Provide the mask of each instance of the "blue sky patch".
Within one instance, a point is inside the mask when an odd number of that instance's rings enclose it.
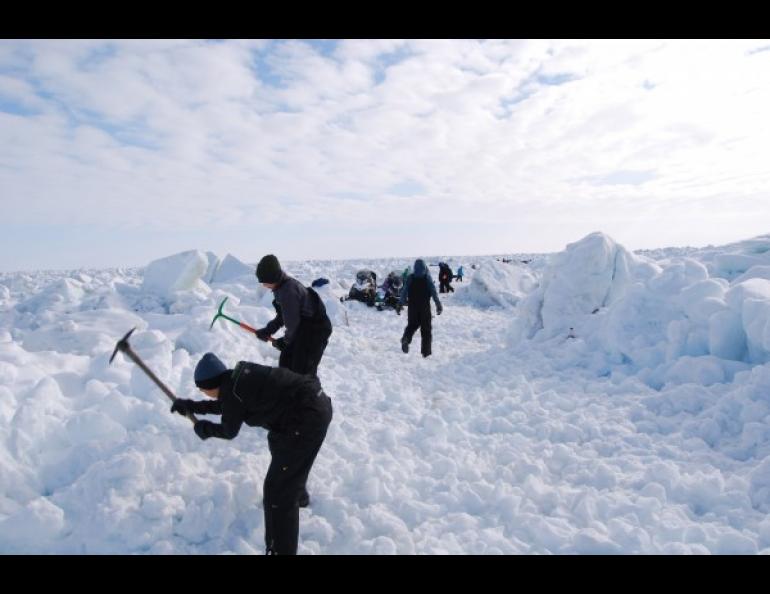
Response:
[[[420,194],[424,194],[426,190],[424,186],[421,184],[412,180],[405,180],[396,184],[395,184],[388,189],[388,193],[400,196],[406,197]]]
[[[530,87],[527,89],[518,89],[516,95],[509,97],[505,97],[500,100],[500,106],[508,112],[510,112],[513,106],[524,101],[536,93],[536,89]]]
[[[580,78],[575,75],[570,73],[558,73],[560,74],[548,75],[537,75],[536,80],[540,83],[546,85],[553,86],[557,86]]]
[[[252,68],[260,81],[270,86],[278,88],[285,88],[287,85],[285,79],[281,75],[279,69],[272,67],[269,59],[276,45],[276,42],[270,42],[263,48],[252,52],[253,57]]]
[[[116,48],[111,44],[108,44],[94,49],[89,52],[87,56],[77,61],[77,67],[82,70],[91,70],[99,66],[117,54]]]
[[[415,54],[414,52],[407,47],[403,47],[394,51],[382,54],[378,56],[374,65],[374,79],[375,85],[380,84],[385,81],[387,69],[404,61]]]
[[[20,102],[15,101],[11,99],[5,99],[0,94],[0,112],[2,112],[20,116],[32,116],[40,114],[40,110],[31,107]]]
[[[330,39],[317,39],[313,40],[305,40],[309,45],[325,57],[329,58],[333,58],[333,55],[339,44],[338,40]]]

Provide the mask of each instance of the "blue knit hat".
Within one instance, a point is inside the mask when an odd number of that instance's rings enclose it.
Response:
[[[208,351],[201,359],[197,365],[194,372],[194,380],[197,387],[204,389],[211,389],[219,387],[222,382],[223,376],[227,371],[226,366],[217,356]]]

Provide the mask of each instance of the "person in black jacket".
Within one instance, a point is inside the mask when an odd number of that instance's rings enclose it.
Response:
[[[414,272],[408,276],[401,293],[399,302],[401,306],[408,302],[408,322],[401,340],[402,352],[408,353],[410,343],[415,332],[419,327],[421,334],[421,352],[424,358],[430,356],[432,351],[432,329],[430,301],[431,297],[435,302],[437,315],[441,315],[443,308],[436,293],[436,289],[425,262],[421,259],[416,259],[414,267]]]
[[[309,505],[306,483],[312,466],[325,438],[332,416],[331,400],[324,392],[317,377],[298,374],[287,369],[277,368],[241,361],[231,371],[212,353],[206,353],[195,367],[194,378],[197,387],[214,402],[176,399],[171,408],[171,412],[221,415],[221,424],[199,419],[194,426],[195,433],[203,440],[213,437],[230,440],[237,436],[243,423],[266,428],[268,443],[272,458],[264,481],[263,494],[266,554],[292,555],[297,553],[299,526],[299,508]]]
[[[274,341],[273,345],[281,351],[279,366],[302,374],[317,375],[317,369],[332,332],[332,327],[323,302],[313,288],[307,287],[283,271],[276,256],[270,254],[262,258],[258,264],[256,274],[259,282],[274,292],[273,305],[278,315],[263,328],[256,331],[257,339],[265,341],[285,324],[286,328],[284,336]]]
[[[454,288],[450,285],[453,278],[453,273],[451,269],[447,263],[442,262],[438,264],[440,269],[438,277],[439,281],[439,293],[445,293],[454,292]]]

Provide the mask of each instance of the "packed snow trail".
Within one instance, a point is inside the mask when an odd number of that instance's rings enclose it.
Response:
[[[326,369],[323,378],[334,394],[338,412],[331,441],[349,464],[350,497],[369,505],[364,514],[376,528],[364,530],[355,544],[335,537],[327,544],[335,552],[458,553],[507,553],[756,552],[756,536],[731,527],[729,516],[750,515],[755,532],[766,516],[752,508],[744,493],[747,474],[733,470],[742,466],[709,449],[702,441],[685,439],[675,430],[675,421],[661,433],[649,406],[665,397],[638,383],[620,388],[573,369],[564,371],[537,351],[504,349],[510,312],[452,305],[453,296],[442,296],[446,312],[434,320],[434,355],[425,361],[414,349],[406,356],[397,349],[405,318],[356,307],[350,314],[351,324],[368,336],[350,338],[357,353],[342,369]],[[555,355],[576,345],[566,338],[552,347]],[[324,550],[313,546],[313,532],[303,529],[303,543],[311,550]],[[372,325],[368,318],[386,314],[380,324]],[[337,489],[336,495],[345,497],[346,488]],[[371,434],[371,424],[382,428]]]

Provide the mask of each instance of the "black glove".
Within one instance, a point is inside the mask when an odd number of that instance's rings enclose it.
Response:
[[[443,307],[440,303],[436,308],[437,315],[441,315],[443,311]]]
[[[177,398],[173,403],[170,410],[173,414],[175,412],[185,416],[194,412],[193,409],[194,401],[187,399],[181,399]]]
[[[257,338],[263,341],[267,341],[270,335],[270,333],[267,328],[264,328],[256,330],[255,334]]]
[[[209,427],[215,425],[210,421],[203,420],[197,421],[194,425],[194,430],[197,436],[202,440],[206,440],[209,436],[210,438]]]
[[[286,348],[287,345],[285,337],[281,337],[273,341],[273,345],[277,350],[282,351]]]

